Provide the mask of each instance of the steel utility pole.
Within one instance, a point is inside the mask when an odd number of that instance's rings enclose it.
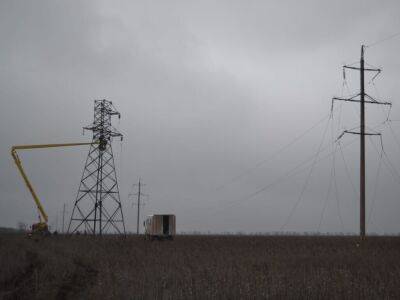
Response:
[[[360,236],[365,237],[366,230],[365,225],[365,164],[365,98],[364,75],[364,47],[362,44],[361,48],[360,69]]]
[[[365,215],[366,207],[365,203],[366,193],[366,179],[365,172],[366,168],[365,141],[365,135],[381,135],[381,133],[365,133],[365,103],[387,105],[391,106],[391,102],[379,102],[365,92],[365,71],[377,72],[371,80],[372,82],[380,73],[382,69],[374,68],[365,68],[364,54],[365,46],[362,44],[361,48],[360,67],[346,66],[348,65],[343,66],[344,72],[343,72],[345,80],[345,69],[360,70],[360,92],[349,98],[344,98],[334,97],[331,101],[339,100],[349,102],[360,102],[360,132],[350,131],[346,130],[339,136],[338,141],[345,133],[356,134],[360,135],[360,237],[364,238],[366,234]],[[367,96],[368,100],[364,100]],[[359,96],[359,99],[355,99]]]

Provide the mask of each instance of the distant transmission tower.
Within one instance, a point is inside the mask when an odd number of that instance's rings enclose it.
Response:
[[[114,137],[120,137],[122,141],[122,134],[117,131],[112,125],[111,121],[113,116],[118,116],[120,119],[120,113],[116,110],[111,101],[103,100],[94,100],[94,120],[92,125],[83,128],[93,132],[93,140],[96,144],[91,144],[86,161],[77,195],[68,228],[68,233],[88,233],[93,235],[107,233],[112,233],[125,234],[125,227],[123,213],[120,198],[111,142]]]

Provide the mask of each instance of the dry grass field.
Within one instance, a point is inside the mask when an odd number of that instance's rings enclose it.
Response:
[[[254,299],[273,298],[302,298],[325,299],[329,298],[366,299],[400,299],[400,237],[372,237],[357,246],[358,239],[353,237],[248,236],[179,236],[173,241],[148,241],[132,236],[123,239],[115,237],[94,238],[89,236],[56,236],[37,241],[30,240],[20,235],[0,235],[0,299],[225,299],[250,298]]]

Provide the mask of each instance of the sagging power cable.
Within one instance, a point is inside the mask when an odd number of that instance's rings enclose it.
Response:
[[[381,39],[367,45],[365,46],[369,48],[377,45],[384,42],[395,38],[399,36],[400,36],[400,32],[396,33]]]
[[[307,176],[303,186],[300,194],[297,200],[291,210],[290,213],[287,218],[283,224],[280,228],[281,232],[284,229],[289,222],[295,211],[297,207],[301,201],[305,192],[307,188],[312,174],[318,158],[321,152],[322,147],[325,140],[326,134],[328,130],[330,122],[333,119],[329,118],[327,125],[323,133],[322,139],[320,143],[309,172]]]
[[[291,141],[276,151],[266,159],[262,160],[258,162],[251,168],[230,179],[230,180],[221,185],[216,188],[215,187],[215,191],[219,191],[223,189],[227,186],[239,180],[245,176],[252,173],[254,170],[260,167],[265,164],[270,162],[285,150],[297,142],[305,136],[331,116],[331,112],[330,114],[326,115],[306,130],[297,136]]]

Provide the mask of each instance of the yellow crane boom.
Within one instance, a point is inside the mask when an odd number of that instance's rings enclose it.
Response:
[[[85,145],[98,144],[98,142],[86,142],[84,143],[73,143],[51,144],[45,144],[23,145],[13,146],[11,149],[11,154],[18,169],[35,202],[36,205],[39,212],[39,217],[41,225],[43,223],[47,224],[48,220],[48,217],[35,191],[24,170],[20,159],[18,155],[17,150],[24,150],[35,149],[48,148],[65,147],[80,146]]]

